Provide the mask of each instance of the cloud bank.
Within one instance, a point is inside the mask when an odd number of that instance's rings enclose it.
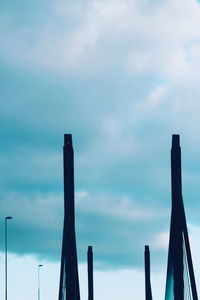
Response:
[[[198,200],[200,195],[198,184],[200,165],[198,160],[200,145],[198,138],[199,116],[200,108],[198,96],[200,91],[198,80],[200,59],[199,53],[200,41],[199,25],[200,19],[200,7],[197,1],[168,1],[98,0],[69,2],[59,1],[37,1],[20,1],[17,6],[4,4],[0,16],[0,52],[1,102],[0,106],[1,138],[0,160],[1,164],[0,183],[0,209],[2,217],[12,214],[14,218],[10,224],[11,246],[12,251],[19,254],[33,254],[53,260],[59,260],[63,217],[62,155],[63,133],[73,133],[75,156],[77,227],[78,246],[80,261],[85,261],[85,254],[88,244],[94,245],[97,268],[117,268],[141,266],[143,258],[143,248],[145,244],[150,244],[156,264],[163,262],[166,255],[167,233],[169,229],[170,209],[170,155],[171,133],[181,133],[183,167],[183,193],[189,222],[199,227],[198,214]]]

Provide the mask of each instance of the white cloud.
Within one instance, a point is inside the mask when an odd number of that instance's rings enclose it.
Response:
[[[137,220],[153,220],[153,219],[166,217],[169,213],[164,210],[161,210],[159,215],[157,214],[157,210],[155,210],[149,206],[140,204],[139,205],[139,201],[135,201],[127,196],[123,196],[120,198],[116,198],[116,196],[99,195],[97,196],[91,195],[84,191],[76,193],[77,197],[77,208],[80,210],[90,212],[90,213],[95,212],[101,215],[115,217],[129,222],[133,222]]]
[[[50,5],[50,14],[34,23],[20,22],[14,23],[11,15],[2,17],[0,25],[1,56],[12,64],[26,65],[26,69],[47,70],[56,77],[56,72],[69,75],[66,89],[60,102],[57,98],[62,84],[66,86],[66,81],[58,85],[52,103],[49,102],[49,95],[46,90],[42,90],[42,95],[30,100],[37,106],[29,106],[27,100],[21,101],[24,90],[16,94],[11,108],[6,105],[6,116],[14,117],[21,107],[23,113],[18,115],[17,121],[29,130],[33,128],[41,136],[50,132],[50,139],[67,128],[75,132],[79,137],[81,150],[76,149],[76,173],[77,185],[80,190],[77,194],[79,209],[109,217],[132,222],[140,220],[149,221],[156,219],[155,204],[166,206],[166,199],[170,191],[169,164],[170,134],[174,132],[187,134],[186,145],[192,153],[196,140],[194,132],[199,126],[199,72],[200,8],[197,2],[188,0],[160,1],[153,4],[146,1],[99,0],[65,4],[62,0]],[[27,154],[4,154],[1,159],[9,185],[26,182],[29,189],[36,182],[36,189],[40,189],[39,184],[46,186],[48,190],[56,190],[55,183],[60,180],[58,166],[61,156],[54,153],[47,153],[45,149],[42,153],[38,151]],[[44,209],[47,202],[53,210],[60,197],[52,196],[47,192],[47,196],[34,197],[34,205],[25,197],[18,201],[19,206],[14,208],[13,212],[20,215],[20,206],[24,206],[28,213],[38,213],[38,220],[43,219],[38,208]],[[189,190],[194,183],[193,178],[198,178],[196,174],[185,171]],[[157,247],[163,249],[165,245],[165,233],[156,236]],[[54,213],[48,216],[52,226],[55,219]],[[166,217],[168,213],[163,209],[159,217]],[[98,191],[95,197],[90,192],[93,188]],[[74,73],[80,80],[72,82]],[[198,159],[199,142],[195,150]],[[27,97],[35,93],[31,88]],[[16,169],[9,170],[10,162]],[[195,159],[190,155],[189,165]],[[36,114],[44,109],[45,114]],[[8,200],[9,208],[13,205]],[[13,202],[16,194],[11,197]]]
[[[162,249],[166,250],[168,249],[169,239],[169,230],[167,231],[165,231],[158,234],[154,237],[154,240],[152,244],[155,249]]]
[[[98,0],[100,1],[89,1],[85,4],[78,3],[74,4],[70,3],[66,5],[62,1],[58,2],[51,7],[51,15],[49,19],[45,18],[43,24],[39,24],[34,28],[28,24],[19,25],[12,31],[9,19],[2,18],[1,35],[2,53],[8,57],[32,65],[72,72],[73,68],[86,71],[98,69],[103,70],[108,69],[112,59],[120,67],[129,65],[133,72],[158,72],[176,80],[194,76],[196,60],[199,64],[199,57],[196,55],[199,43],[200,9],[199,4],[194,0],[160,2],[152,5],[147,2],[129,1]],[[70,13],[74,16],[74,20],[70,17]]]
[[[26,225],[27,229],[24,226],[24,232],[27,233],[30,228],[38,228],[46,230],[52,230],[52,235],[54,230],[60,229],[62,223],[63,211],[63,194],[49,193],[50,194],[38,193],[37,195],[29,193],[11,192],[13,193],[9,193],[2,198],[0,203],[1,211],[3,216],[12,215],[14,219],[14,227]],[[17,205],[14,204],[17,203]]]

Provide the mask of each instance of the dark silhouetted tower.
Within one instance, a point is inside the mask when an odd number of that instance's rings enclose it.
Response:
[[[151,282],[150,279],[150,254],[149,247],[147,244],[145,247],[144,257],[145,261],[145,299],[148,300],[152,300]]]
[[[187,227],[185,214],[182,196],[181,163],[181,152],[179,135],[172,135],[171,162],[171,175],[172,197],[172,203],[171,220],[170,229],[169,248],[168,257],[167,276],[166,283],[165,300],[183,300],[187,298],[186,293],[192,294],[190,299],[198,300],[193,268],[190,248]]]
[[[93,300],[93,271],[93,255],[92,246],[88,246],[87,258],[88,268],[88,300]]]
[[[71,134],[64,134],[64,146],[63,150],[64,160],[63,159],[64,167],[64,221],[63,234],[62,249],[61,266],[60,279],[59,296],[59,300],[80,300],[80,298],[78,272],[77,252],[76,247],[75,224],[74,198],[74,159],[72,142],[72,138]]]

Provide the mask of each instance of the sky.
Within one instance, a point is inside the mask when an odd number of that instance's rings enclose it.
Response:
[[[154,300],[164,299],[171,202],[170,177],[170,151],[172,134],[180,134],[182,151],[183,198],[185,206],[197,283],[197,289],[200,282],[200,234],[199,205],[200,193],[199,185],[200,165],[199,157],[200,147],[199,131],[200,117],[199,86],[200,70],[200,3],[195,0],[50,0],[19,0],[15,2],[8,0],[0,3],[0,199],[0,296],[4,296],[4,216],[13,216],[8,222],[8,297],[23,300],[37,298],[37,265],[41,263],[41,299],[56,300],[58,293],[63,217],[63,181],[62,150],[65,133],[72,133],[75,154],[76,228],[79,268],[82,300],[87,300],[86,254],[88,245],[93,245],[94,255],[94,265],[95,299],[133,299],[144,300],[144,266],[143,259],[144,245],[149,244],[151,252],[152,288]]]

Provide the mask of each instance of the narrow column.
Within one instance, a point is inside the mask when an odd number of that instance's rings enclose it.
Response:
[[[181,155],[180,140],[179,135],[172,135],[171,162],[171,174],[172,196],[172,218],[171,222],[172,224],[172,233],[171,231],[172,236],[171,243],[172,241],[173,256],[174,290],[174,300],[184,300],[184,290],[183,267],[183,219],[182,200],[182,190],[181,167]]]
[[[145,261],[145,299],[148,300],[152,300],[151,284],[150,277],[150,254],[149,247],[147,244],[145,247],[144,257]]]
[[[64,137],[63,160],[64,168],[64,217],[63,238],[62,247],[61,268],[60,279],[59,300],[80,300],[80,298],[78,272],[77,251],[76,246],[75,223],[74,195],[74,155],[72,143],[72,138],[71,134],[65,134]]]
[[[93,255],[92,246],[88,246],[87,258],[88,268],[88,300],[93,300],[93,271]]]
[[[184,207],[182,195],[182,189],[181,166],[181,154],[180,139],[179,135],[175,134],[172,137],[171,160],[171,180],[172,202],[171,222],[170,229],[169,249],[168,254],[168,261],[167,272],[166,285],[165,300],[171,299],[176,300],[184,300],[184,288],[189,289],[191,288],[192,296],[192,300],[198,300],[198,299],[191,254],[188,235],[187,226]],[[189,280],[188,287],[184,287],[184,272],[187,272],[187,266],[189,272]],[[184,265],[183,263],[184,255],[186,255],[186,261],[187,265],[184,271]],[[185,252],[183,251],[185,248]]]

